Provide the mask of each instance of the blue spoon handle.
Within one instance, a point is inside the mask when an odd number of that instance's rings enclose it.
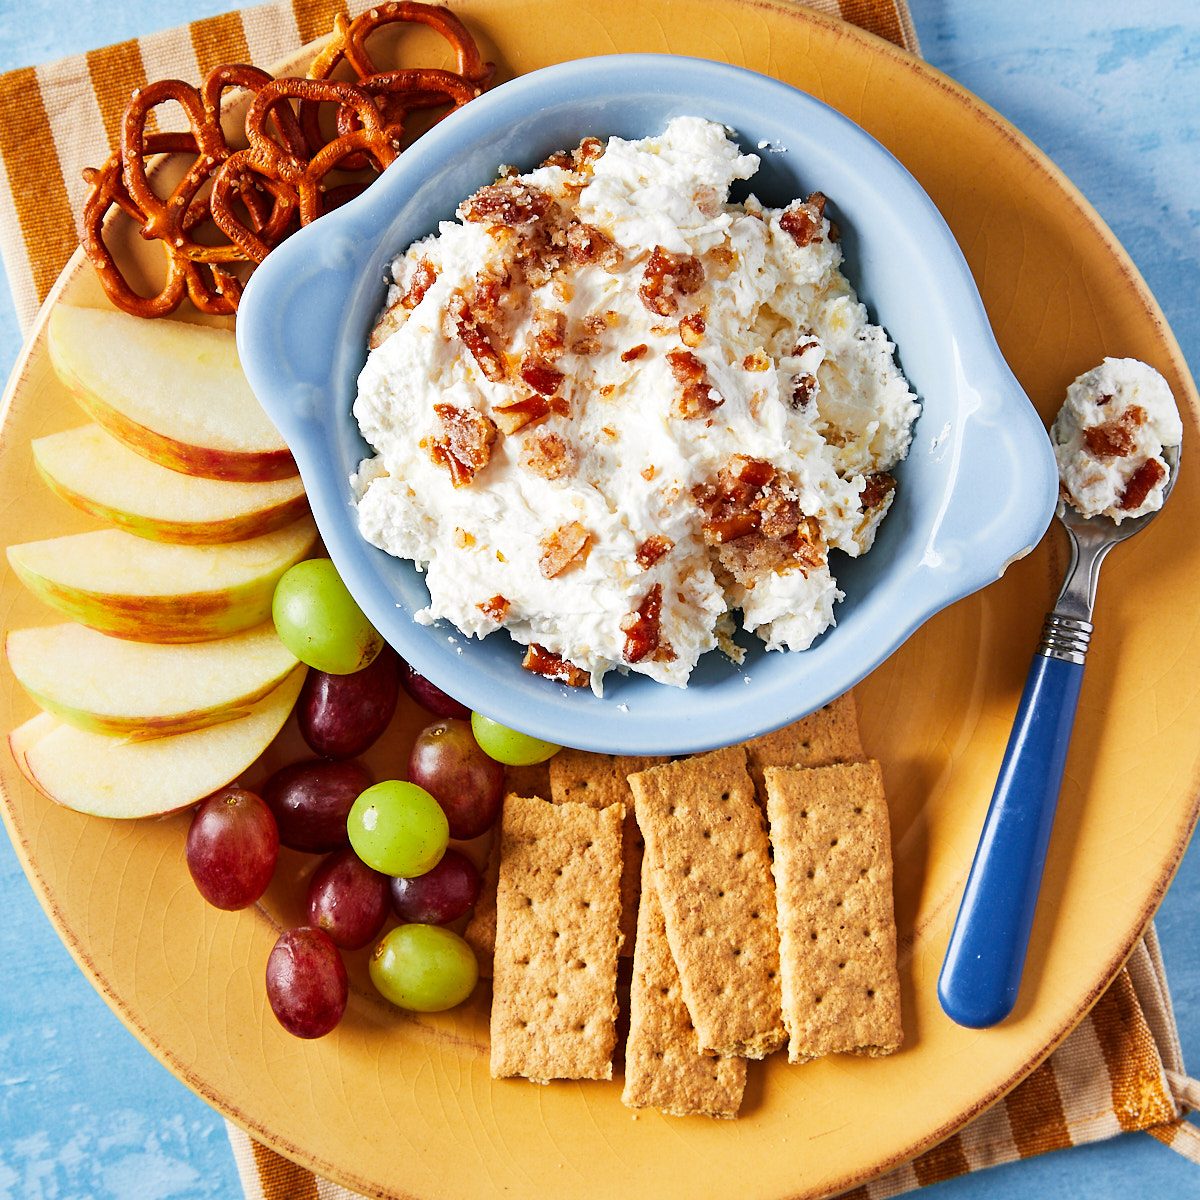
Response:
[[[958,1024],[981,1029],[998,1023],[1010,1013],[1017,998],[1084,671],[1083,662],[1048,655],[1044,647],[1033,658],[939,979],[938,992],[943,1010]]]

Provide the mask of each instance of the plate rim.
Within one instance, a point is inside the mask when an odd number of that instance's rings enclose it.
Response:
[[[936,67],[887,40],[850,23],[784,0],[729,0],[748,10],[765,10],[791,20],[796,26],[817,25],[831,36],[857,42],[866,54],[888,56],[899,66],[935,84],[977,121],[989,125],[1064,195],[1093,234],[1098,235],[1125,286],[1152,323],[1185,389],[1179,400],[1200,415],[1200,399],[1182,350],[1158,303],[1131,257],[1081,191],[1044,152],[990,105]],[[88,955],[80,937],[67,924],[15,826],[6,784],[0,777],[0,815],[16,855],[42,909],[71,956],[110,1009],[137,1040],[181,1082],[222,1115],[258,1141],[323,1178],[369,1195],[411,1200],[411,1194],[391,1188],[384,1192],[369,1180],[311,1154],[289,1140],[255,1124],[239,1108],[178,1062],[170,1049],[156,1041],[135,1012],[120,999]],[[1200,817],[1200,761],[1190,775],[1191,807],[1159,878],[1129,926],[1130,931],[1079,1004],[1033,1055],[1012,1075],[945,1122],[902,1149],[843,1175],[833,1187],[840,1192],[875,1178],[945,1140],[1018,1086],[1069,1036],[1111,984],[1143,936],[1175,876]],[[36,345],[42,337],[50,311],[86,259],[76,248],[38,310],[12,368],[0,400],[0,455],[8,450],[7,418],[14,398],[23,386]],[[275,74],[290,71],[307,62],[328,37],[307,42],[296,53],[271,66]],[[831,1193],[824,1186],[817,1192],[804,1188],[778,1200],[801,1200]],[[270,915],[256,905],[256,918],[275,926]]]

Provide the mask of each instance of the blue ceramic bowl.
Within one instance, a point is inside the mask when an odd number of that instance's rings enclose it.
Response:
[[[962,253],[932,201],[898,161],[858,126],[807,94],[755,73],[714,62],[670,56],[620,55],[569,62],[507,82],[448,118],[417,142],[364,195],[285,241],[254,274],[241,304],[237,325],[240,356],[254,391],[294,451],[324,543],[352,593],[386,639],[422,674],[475,710],[553,742],[593,750],[639,754],[697,751],[731,743],[791,722],[837,696],[875,668],[936,611],[993,581],[1042,538],[1058,495],[1055,463],[1041,422],[999,352]],[[769,143],[752,189],[766,204],[781,205],[817,189],[827,194],[843,234],[847,273],[873,317],[898,345],[901,366],[924,403],[909,457],[898,470],[898,496],[871,553],[856,562],[836,552],[831,567],[846,595],[833,627],[806,653],[765,652],[756,638],[738,634],[749,653],[740,668],[715,652],[704,657],[685,690],[662,686],[640,676],[608,675],[603,698],[545,681],[520,669],[521,652],[502,631],[476,642],[445,624],[421,627],[411,617],[429,601],[421,573],[368,544],[357,533],[348,477],[368,451],[350,412],[370,330],[383,303],[390,260],[453,214],[457,204],[507,163],[526,169],[588,135],[634,138],[655,134],[678,115],[698,115],[730,126],[746,151]]]

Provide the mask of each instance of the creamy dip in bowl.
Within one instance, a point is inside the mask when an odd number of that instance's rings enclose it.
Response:
[[[866,674],[937,610],[991,581],[1039,540],[1053,512],[1057,485],[1054,459],[1044,429],[996,347],[965,262],[941,216],[906,170],[863,130],[811,97],[762,76],[716,63],[665,56],[617,56],[565,63],[502,85],[444,121],[412,147],[364,196],[289,239],[255,273],[238,314],[239,347],[250,382],[295,452],[325,544],[352,592],[384,636],[423,674],[473,708],[540,737],[581,748],[628,753],[686,752],[726,744],[786,723],[830,700]],[[520,651],[504,633],[477,641],[445,620],[419,623],[432,601],[424,574],[362,538],[357,504],[369,479],[349,480],[376,451],[363,437],[353,412],[372,331],[388,303],[396,254],[453,220],[459,203],[493,181],[502,162],[524,173],[587,137],[633,141],[659,136],[679,117],[699,118],[730,130],[740,157],[761,159],[751,185],[735,179],[731,201],[742,205],[751,189],[765,209],[782,210],[820,190],[829,200],[819,216],[840,226],[843,271],[872,323],[899,349],[896,365],[921,406],[907,457],[894,468],[895,498],[868,555],[829,548],[829,574],[845,597],[833,610],[837,620],[801,652],[768,652],[763,638],[739,630],[734,640],[745,660],[704,652],[683,689],[613,670],[604,677],[603,696],[522,670]],[[835,474],[847,498],[861,501],[870,463]],[[803,357],[772,353],[771,372],[802,374]],[[673,394],[686,383],[666,367]],[[685,343],[711,369],[716,361]],[[417,436],[449,437],[432,427]],[[644,451],[633,437],[630,457]]]

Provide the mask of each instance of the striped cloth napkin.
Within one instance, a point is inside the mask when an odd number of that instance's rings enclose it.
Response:
[[[117,142],[121,114],[132,89],[151,79],[174,77],[194,82],[219,62],[249,62],[268,67],[330,30],[336,11],[353,16],[369,7],[370,0],[288,0],[211,18],[36,68],[25,68],[0,77],[0,198],[0,248],[19,318],[27,327],[75,247],[84,189],[79,172],[101,160],[100,148]],[[1156,937],[1152,927],[1113,983],[1070,1037],[1013,1092],[940,1145],[848,1194],[856,1200],[880,1200],[981,1168],[1132,1131],[1145,1131],[1200,1165],[1200,1130],[1185,1119],[1200,1103],[1200,1084],[1187,1077]],[[313,1176],[229,1124],[229,1136],[247,1200],[357,1200],[354,1193]],[[854,23],[915,53],[920,49],[905,0],[803,0],[810,8]],[[57,156],[57,170],[46,154],[51,144]]]

